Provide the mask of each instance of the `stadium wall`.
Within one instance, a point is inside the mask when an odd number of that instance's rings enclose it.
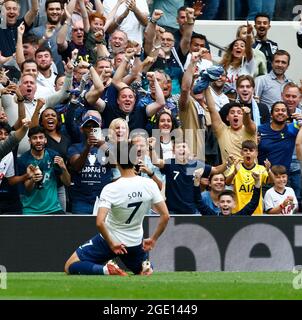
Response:
[[[302,216],[276,217],[265,216],[259,217],[232,217],[228,218],[218,217],[183,216],[173,216],[170,220],[166,231],[159,240],[155,249],[151,252],[150,257],[157,271],[271,271],[292,270],[293,266],[302,264]],[[37,217],[11,216],[0,216],[0,265],[4,265],[8,272],[62,272],[66,260],[77,247],[96,234],[95,217],[91,216],[67,216],[41,216]],[[159,217],[151,216],[145,219],[145,236],[155,228]]]

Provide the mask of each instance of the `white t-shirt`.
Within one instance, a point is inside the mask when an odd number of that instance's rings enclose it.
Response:
[[[264,199],[264,205],[265,211],[267,211],[278,206],[278,205],[282,204],[285,199],[289,196],[292,196],[294,200],[294,205],[295,205],[294,209],[290,209],[290,205],[286,207],[282,210],[281,214],[286,215],[292,215],[294,211],[298,208],[298,202],[295,193],[293,189],[289,187],[285,187],[284,193],[283,194],[279,193],[272,186],[266,193]]]
[[[229,67],[227,70],[227,83],[229,83],[232,88],[236,89],[236,82],[239,76],[242,75],[249,75],[253,76],[254,72],[255,72],[256,66],[254,58],[253,58],[249,61],[244,61],[244,63],[238,68],[234,68],[233,66],[229,66]]]
[[[163,201],[163,198],[158,187],[154,181],[148,178],[137,176],[136,177],[126,178],[122,177],[116,181],[105,186],[101,193],[98,208],[102,207],[103,208],[111,209],[108,214],[105,222],[110,235],[115,242],[120,242],[130,247],[139,245],[142,241],[143,237],[143,229],[142,225],[145,214],[148,214],[152,205]]]
[[[201,59],[201,61],[197,62],[196,67],[197,65],[198,71],[198,73],[207,69],[208,68],[213,66],[213,62],[209,60],[205,59]],[[188,53],[186,61],[184,65],[184,69],[186,70],[190,63],[191,59],[191,53]]]
[[[4,177],[8,178],[13,176],[15,175],[14,164],[14,159],[13,154],[14,153],[10,152],[0,161],[0,186]]]
[[[229,100],[227,96],[223,93],[222,93],[219,95],[215,92],[211,86],[210,87],[211,93],[215,103],[216,110],[219,111],[225,104],[229,103]]]
[[[51,75],[48,79],[44,75],[39,72],[37,78],[36,85],[37,83],[37,88],[36,92],[35,97],[39,97],[44,98],[54,94],[55,92],[56,94],[55,87],[55,83],[56,75],[52,70]]]
[[[128,36],[128,40],[133,40],[137,42],[142,45],[144,27],[140,23],[133,12],[131,10],[120,26],[120,29],[125,32]],[[117,0],[104,0],[103,3],[105,15],[107,17],[117,3]],[[136,6],[140,11],[148,16],[149,14],[149,8],[146,0],[136,0]],[[126,4],[122,3],[117,10],[116,17],[118,17],[124,13],[126,9]]]
[[[161,142],[161,146],[163,154],[163,160],[170,159],[175,157],[173,151],[173,145],[171,140],[170,142],[166,143]]]

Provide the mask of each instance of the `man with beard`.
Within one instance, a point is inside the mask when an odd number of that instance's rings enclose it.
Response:
[[[258,49],[263,52],[266,58],[267,62],[267,69],[269,73],[272,69],[272,64],[273,56],[276,52],[278,49],[278,44],[267,38],[267,34],[269,29],[270,29],[270,16],[264,13],[260,13],[255,16],[254,23],[255,21],[255,23],[254,27],[256,31],[256,36],[255,41],[252,47]]]
[[[265,159],[268,159],[272,165],[284,165],[289,173],[293,152],[294,150],[296,137],[299,131],[299,127],[297,122],[287,123],[287,120],[289,116],[289,110],[285,102],[278,101],[273,104],[271,111],[271,123],[264,124],[258,127],[258,133],[260,140],[258,148],[259,152],[258,159],[259,164],[264,164]],[[302,119],[302,115],[297,115],[296,119]]]
[[[270,113],[268,108],[265,104],[261,103],[257,103],[253,97],[254,93],[255,83],[253,77],[249,75],[240,75],[236,82],[236,89],[238,94],[239,102],[240,103],[247,107],[251,110],[251,117],[257,126],[261,124],[266,123],[270,121]],[[228,124],[226,120],[227,112],[229,105],[227,104],[221,108],[219,112],[221,117],[224,122]]]
[[[290,55],[287,51],[283,50],[279,50],[273,55],[272,66],[272,71],[266,75],[260,76],[256,78],[255,94],[259,99],[260,102],[268,106],[269,109],[271,109],[272,104],[277,101],[281,100],[281,94],[283,87],[286,83],[290,81],[286,76],[285,73],[289,66],[290,60]]]
[[[61,21],[64,10],[63,9],[63,3],[58,0],[47,0],[45,3],[45,9],[47,17],[47,23],[35,28],[30,32],[37,36],[40,40],[39,44],[49,48],[51,50],[53,58],[59,74],[64,73],[64,70],[61,57],[58,53],[58,50],[56,40],[58,31],[61,26],[60,20]]]
[[[56,152],[50,149],[46,149],[45,145],[47,141],[43,128],[38,126],[30,129],[28,134],[30,145],[30,150],[25,153],[18,159],[19,171],[21,175],[26,173],[30,176],[24,183],[24,192],[21,198],[23,209],[23,215],[33,214],[35,215],[40,214],[64,214],[57,196],[57,177],[61,180],[63,184],[67,186],[70,185],[70,176],[67,170],[63,159],[58,156]]]
[[[45,97],[47,97],[55,93],[55,81],[57,74],[58,73],[53,72],[51,66],[53,62],[52,54],[49,48],[45,48],[41,47],[36,51],[35,55],[35,59],[38,67],[37,86],[37,92],[38,96]]]

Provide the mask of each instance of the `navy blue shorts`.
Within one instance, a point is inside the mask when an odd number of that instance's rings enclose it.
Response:
[[[87,261],[103,265],[108,261],[118,256],[120,260],[124,263],[127,268],[135,274],[139,274],[142,269],[142,262],[146,260],[148,256],[146,252],[142,249],[142,244],[132,247],[126,247],[128,253],[123,255],[117,255],[111,250],[106,241],[102,238],[100,234],[97,235],[78,248],[76,252],[78,256],[81,261]]]

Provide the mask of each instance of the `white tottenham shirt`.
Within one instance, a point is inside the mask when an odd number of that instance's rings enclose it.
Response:
[[[105,221],[108,230],[114,242],[120,242],[129,247],[140,245],[143,238],[143,227],[142,225],[144,217],[150,210],[152,205],[163,201],[163,198],[158,187],[154,181],[148,178],[137,176],[136,177],[126,178],[122,177],[116,181],[105,186],[102,191],[98,203],[97,207],[110,209]]]

